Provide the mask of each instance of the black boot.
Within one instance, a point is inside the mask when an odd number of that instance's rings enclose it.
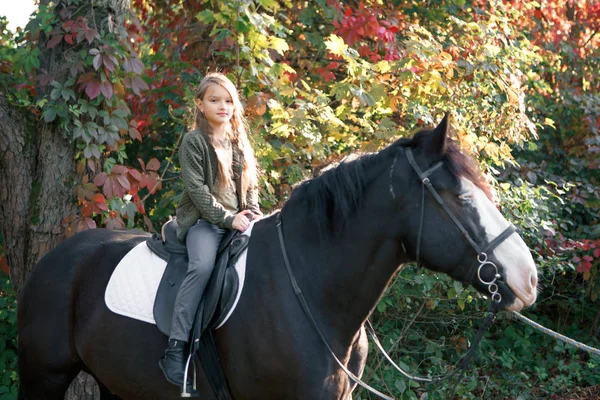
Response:
[[[159,362],[159,366],[164,374],[167,381],[175,385],[183,387],[185,363],[187,362],[185,354],[186,342],[178,340],[170,339],[166,348],[164,356]]]
[[[164,374],[167,381],[180,387],[182,395],[181,397],[199,398],[199,392],[194,389],[189,379],[186,379],[186,388],[184,396],[183,383],[185,372],[185,364],[187,360],[185,354],[186,342],[170,339],[163,358],[159,362],[159,366]]]

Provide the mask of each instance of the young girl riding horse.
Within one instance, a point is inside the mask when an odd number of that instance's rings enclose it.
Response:
[[[185,351],[196,312],[207,283],[214,267],[218,247],[226,229],[234,229],[244,232],[249,226],[251,220],[262,215],[258,205],[257,176],[256,160],[247,136],[243,108],[234,84],[222,73],[210,73],[201,82],[195,104],[195,121],[193,130],[184,136],[179,152],[180,162],[184,184],[184,191],[176,212],[178,225],[177,237],[186,242],[189,261],[187,272],[176,298],[171,331],[164,357],[160,360],[159,365],[169,382],[182,387],[184,381]]]

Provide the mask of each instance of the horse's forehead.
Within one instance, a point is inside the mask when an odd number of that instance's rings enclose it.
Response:
[[[464,192],[469,192],[471,195],[472,203],[478,214],[480,222],[484,228],[486,233],[487,239],[490,240],[494,238],[502,232],[509,224],[499,211],[495,204],[481,188],[469,179],[465,178],[461,178],[460,183]]]

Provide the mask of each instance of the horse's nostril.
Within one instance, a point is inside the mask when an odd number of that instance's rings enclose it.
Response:
[[[536,273],[532,273],[530,277],[530,282],[532,287],[535,288],[537,287],[538,280],[537,275]]]

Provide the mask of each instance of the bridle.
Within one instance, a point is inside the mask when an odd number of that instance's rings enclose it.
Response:
[[[495,248],[516,231],[516,227],[511,223],[503,232],[481,249],[452,211],[446,205],[441,197],[431,183],[429,177],[439,168],[443,165],[441,160],[426,170],[422,171],[415,160],[411,148],[406,148],[405,153],[409,163],[419,178],[422,184],[421,208],[420,225],[417,239],[416,256],[416,261],[419,265],[420,251],[424,221],[424,217],[425,187],[441,207],[473,249],[477,255],[476,260],[471,266],[465,280],[469,284],[473,278],[475,272],[480,283],[487,287],[493,301],[499,303],[503,300],[496,282],[502,278],[498,271],[498,267],[493,262],[488,260],[488,254],[491,254]],[[482,270],[488,266],[492,267],[494,272],[493,277],[490,281],[486,281],[482,276]],[[390,192],[394,200],[396,197],[393,187],[393,183],[392,179],[396,162],[396,157],[390,171]]]
[[[423,382],[438,382],[454,376],[459,370],[465,371],[468,363],[472,357],[486,329],[494,322],[502,297],[496,282],[502,278],[497,267],[493,262],[488,260],[488,255],[501,243],[517,230],[512,224],[482,249],[478,245],[451,210],[445,204],[443,200],[431,183],[429,177],[444,164],[440,161],[423,172],[416,162],[410,148],[405,148],[405,153],[409,163],[419,178],[422,184],[422,191],[420,225],[417,239],[416,256],[417,265],[419,262],[421,242],[424,222],[425,188],[427,189],[471,246],[475,251],[477,256],[475,261],[470,268],[465,282],[471,282],[475,273],[482,284],[487,287],[492,299],[489,312],[477,333],[468,352],[462,359],[460,368],[445,376],[428,378],[413,376],[407,373],[394,363],[390,356],[386,353],[376,335],[371,324],[367,318],[365,325],[367,330],[380,350],[396,369],[406,377],[413,380]],[[333,358],[350,379],[365,389],[386,400],[395,400],[382,393],[368,385],[355,375],[337,358],[320,329],[310,310],[291,268],[283,236],[281,211],[277,215],[276,226],[285,266],[293,288],[305,313]],[[389,177],[390,181],[389,188],[392,198],[397,199],[393,186],[393,177],[397,160],[397,154],[390,168]],[[482,276],[482,270],[488,266],[492,267],[494,272],[493,279],[486,281]]]

